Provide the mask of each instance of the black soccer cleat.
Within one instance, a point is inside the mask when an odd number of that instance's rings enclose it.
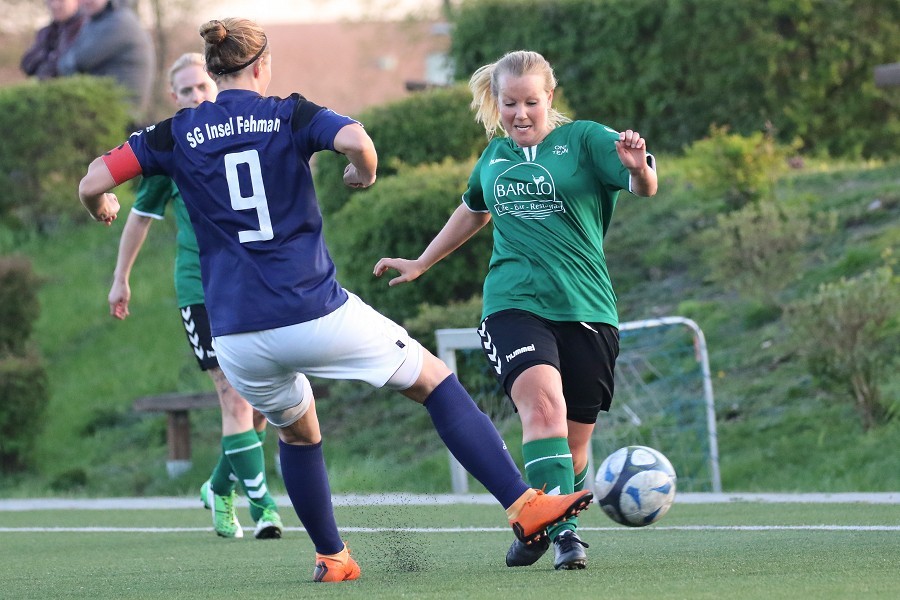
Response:
[[[587,557],[584,549],[590,546],[586,542],[582,541],[574,531],[568,530],[563,530],[553,541],[555,552],[554,568],[558,570],[568,570],[585,569]]]
[[[506,555],[506,564],[508,567],[529,566],[538,561],[545,553],[548,549],[550,544],[548,537],[544,537],[528,545],[515,538]]]

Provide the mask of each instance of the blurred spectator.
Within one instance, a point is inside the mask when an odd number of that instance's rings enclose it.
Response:
[[[20,66],[22,71],[29,76],[35,76],[41,80],[53,78],[58,76],[57,62],[61,54],[65,52],[72,44],[79,32],[85,20],[83,13],[79,11],[79,0],[46,0],[46,4],[51,16],[51,23],[38,31],[34,43],[23,55]]]
[[[153,45],[149,34],[141,24],[137,15],[126,3],[119,0],[80,0],[81,11],[87,19],[74,42],[60,58],[58,63],[59,75],[85,74],[112,77],[130,91],[133,118],[140,124],[145,117],[151,94],[155,70],[155,57]]]

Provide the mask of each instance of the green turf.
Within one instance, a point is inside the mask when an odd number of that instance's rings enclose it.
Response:
[[[310,583],[314,549],[292,513],[283,511],[288,532],[278,541],[217,539],[209,529],[208,514],[201,510],[71,511],[0,512],[0,580],[3,584],[2,598],[217,598],[224,597],[297,598],[464,598],[468,599],[559,598],[562,585],[568,594],[586,597],[629,598],[827,599],[900,597],[900,509],[897,505],[736,503],[715,505],[675,505],[662,522],[648,528],[631,529],[615,525],[594,507],[581,517],[584,539],[591,544],[589,569],[581,572],[554,572],[548,558],[529,568],[508,569],[502,561],[512,534],[505,529],[502,511],[496,506],[391,506],[337,507],[338,520],[364,574],[360,581],[334,585]],[[7,530],[26,527],[102,527],[191,528],[181,532],[39,532]],[[239,511],[245,526],[250,524],[244,507]],[[747,529],[762,526],[791,526],[795,528]],[[462,526],[471,531],[441,531]]]

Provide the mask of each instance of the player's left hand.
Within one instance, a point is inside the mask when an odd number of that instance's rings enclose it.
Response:
[[[110,308],[110,315],[117,319],[122,320],[129,316],[129,304],[131,293],[130,286],[127,279],[115,277],[110,291],[108,295],[108,300]]]
[[[630,170],[638,169],[642,169],[647,166],[646,149],[646,143],[639,133],[630,129],[619,133],[619,140],[615,142],[617,153],[623,165]]]

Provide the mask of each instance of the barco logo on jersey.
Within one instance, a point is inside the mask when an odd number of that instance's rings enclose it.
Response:
[[[496,213],[498,216],[509,215],[527,219],[543,219],[555,212],[565,212],[564,206],[556,198],[555,184],[549,172],[542,166],[530,161],[512,166],[497,177],[493,187]]]

